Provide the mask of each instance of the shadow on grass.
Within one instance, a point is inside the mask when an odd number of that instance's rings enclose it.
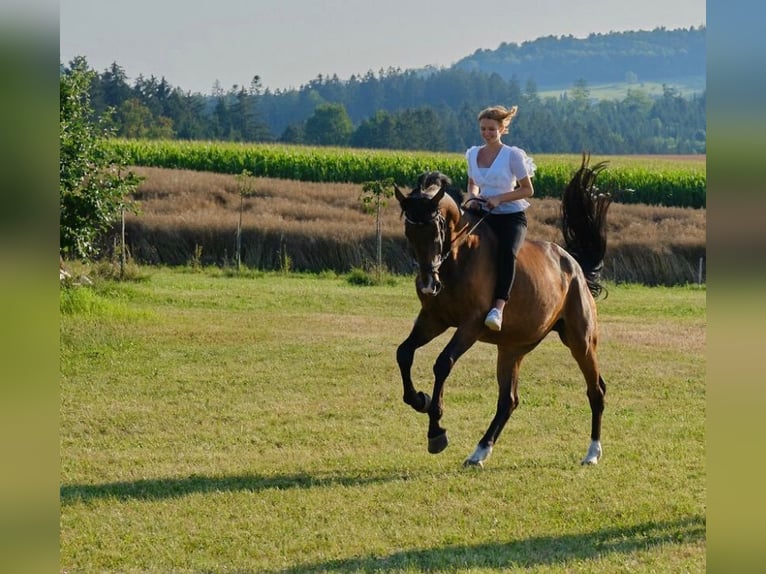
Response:
[[[690,544],[704,541],[706,536],[705,516],[697,515],[670,521],[652,521],[630,526],[607,528],[591,532],[556,536],[540,536],[519,540],[471,545],[446,546],[438,548],[407,550],[387,555],[325,561],[281,570],[274,570],[271,574],[307,574],[325,572],[359,572],[364,573],[402,571],[434,572],[439,571],[457,571],[478,568],[501,571],[547,566],[562,565],[574,560],[594,560],[614,554],[630,554],[647,550],[659,545]]]
[[[407,480],[411,477],[406,474],[388,474],[384,476],[361,476],[333,475],[321,476],[302,474],[264,476],[258,475],[224,476],[220,477],[199,475],[194,475],[184,478],[168,478],[146,479],[99,484],[65,484],[60,487],[60,503],[64,505],[101,499],[126,500],[156,500],[180,497],[196,493],[209,493],[235,491],[246,491],[257,492],[270,489],[282,489],[327,487],[336,486],[358,486],[396,480]]]

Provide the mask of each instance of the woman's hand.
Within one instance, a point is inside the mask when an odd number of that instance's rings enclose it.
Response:
[[[488,210],[492,210],[500,205],[500,201],[498,196],[492,196],[494,197],[487,198],[485,204]]]
[[[463,204],[463,208],[468,211],[481,211],[486,209],[486,199],[478,196],[472,196],[467,199]]]

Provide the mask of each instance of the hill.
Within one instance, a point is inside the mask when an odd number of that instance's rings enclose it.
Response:
[[[686,29],[614,32],[606,34],[592,34],[585,38],[547,36],[519,44],[504,43],[494,50],[479,50],[455,63],[453,69],[497,74],[504,79],[535,83],[539,91],[564,89],[584,79],[588,85],[619,84],[635,84],[704,85],[706,70],[706,27]]]

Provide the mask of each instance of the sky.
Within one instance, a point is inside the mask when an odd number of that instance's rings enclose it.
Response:
[[[263,87],[273,90],[295,88],[318,77],[336,75],[341,79],[389,68],[414,69],[428,66],[447,67],[480,49],[496,49],[502,42],[519,43],[550,35],[584,37],[591,33],[605,33],[618,31],[687,28],[706,24],[706,0],[514,0],[485,0],[475,3],[465,0],[231,0],[61,0],[59,7],[60,62],[67,64],[76,56],[85,56],[91,67],[100,72],[115,62],[123,68],[131,84],[138,75],[164,77],[172,86],[209,95],[216,80],[225,91],[235,85],[248,86],[254,75],[260,76]]]

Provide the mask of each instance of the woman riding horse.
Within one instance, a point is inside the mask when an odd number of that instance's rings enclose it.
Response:
[[[479,223],[481,215],[461,209],[446,191],[450,181],[445,175],[435,171],[421,175],[418,185],[406,196],[395,186],[395,193],[405,220],[405,234],[418,266],[416,285],[421,308],[410,334],[397,349],[397,359],[403,383],[403,400],[413,408],[429,415],[428,451],[438,454],[448,446],[446,431],[441,425],[444,383],[456,361],[478,340],[497,346],[498,401],[495,415],[473,453],[465,460],[465,464],[482,466],[488,458],[506,423],[519,403],[518,383],[521,361],[553,330],[569,349],[585,378],[591,411],[591,441],[582,464],[596,464],[602,453],[600,438],[606,388],[597,360],[598,329],[595,299],[603,288],[598,281],[606,246],[606,214],[610,201],[609,196],[597,193],[595,181],[605,162],[590,168],[585,155],[582,164],[566,188],[562,201],[562,228],[566,248],[550,242],[525,241],[518,254],[516,274],[501,332],[490,330],[484,323],[486,310],[494,304],[496,237],[489,227]],[[451,327],[457,328],[435,363],[432,395],[416,391],[410,375],[415,351]]]

